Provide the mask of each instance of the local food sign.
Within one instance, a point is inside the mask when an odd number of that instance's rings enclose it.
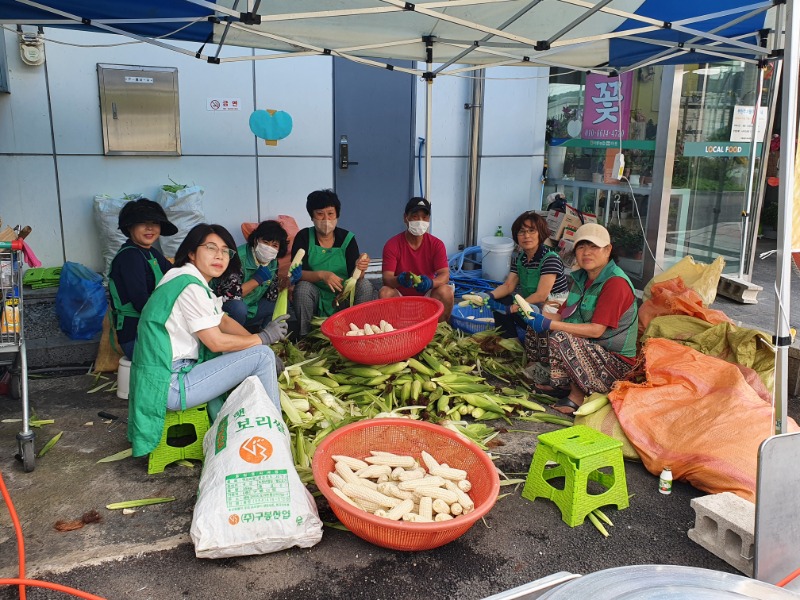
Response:
[[[630,116],[631,94],[633,78],[633,72],[629,72],[617,77],[607,77],[595,74],[587,74],[586,81],[583,118],[581,135],[583,139],[626,139],[628,135]]]

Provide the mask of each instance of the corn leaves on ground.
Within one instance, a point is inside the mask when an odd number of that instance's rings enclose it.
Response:
[[[344,425],[367,418],[398,417],[427,420],[455,430],[485,449],[498,432],[483,421],[521,417],[527,420],[544,420],[550,417],[541,403],[552,402],[550,397],[533,395],[529,387],[520,383],[518,375],[525,362],[525,351],[517,340],[502,338],[492,329],[473,335],[465,334],[445,323],[440,323],[434,338],[424,351],[409,360],[380,366],[366,366],[344,359],[317,328],[297,346],[287,341],[273,347],[287,366],[279,379],[282,409],[291,434],[295,462],[304,484],[312,482],[311,458],[317,445],[328,433]]]

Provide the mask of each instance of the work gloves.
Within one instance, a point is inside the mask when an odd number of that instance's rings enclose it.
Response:
[[[400,286],[410,288],[414,286],[411,276],[411,272],[401,272],[397,277],[398,283]]]
[[[530,318],[524,318],[525,323],[530,327],[537,333],[542,333],[549,331],[551,324],[551,320],[546,318],[542,314],[538,313],[533,313]]]
[[[267,281],[271,280],[273,275],[271,270],[265,265],[258,267],[254,273],[252,278],[260,285]]]
[[[289,273],[290,279],[290,285],[296,285],[300,281],[302,274],[302,265],[298,265],[291,269]]]
[[[485,306],[489,304],[490,299],[492,299],[492,298],[488,293],[484,292],[480,291],[482,292],[474,292],[473,295],[476,296],[480,297],[483,301],[483,305]]]
[[[432,280],[428,277],[424,275],[419,276],[420,282],[413,286],[416,291],[420,293],[424,294],[430,290],[433,286]]]
[[[263,345],[270,345],[278,342],[284,339],[288,333],[288,322],[289,317],[287,313],[278,317],[265,326],[257,335],[259,336]]]

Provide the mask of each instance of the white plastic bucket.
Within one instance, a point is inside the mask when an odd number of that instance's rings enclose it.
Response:
[[[124,400],[127,400],[129,395],[130,371],[131,361],[124,357],[119,359],[119,365],[117,375],[117,397]]]
[[[514,242],[511,238],[490,236],[481,239],[482,262],[482,274],[483,278],[501,282],[505,280],[510,271],[511,259],[514,247]]]

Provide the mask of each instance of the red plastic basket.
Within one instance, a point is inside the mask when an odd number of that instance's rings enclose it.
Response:
[[[408,296],[373,301],[357,305],[336,313],[325,320],[321,327],[322,333],[328,337],[334,347],[345,357],[355,362],[372,365],[384,364],[404,360],[422,351],[434,337],[439,317],[443,311],[443,305],[437,300],[425,297]],[[394,326],[395,331],[367,336],[346,336],[352,322],[361,329],[365,323],[378,325],[382,319]]]
[[[386,418],[360,421],[341,428],[327,435],[317,448],[313,456],[312,469],[316,485],[327,499],[332,509],[341,522],[356,535],[378,546],[399,550],[412,551],[428,550],[449,543],[463,534],[477,521],[487,514],[496,501],[499,491],[499,478],[493,462],[478,446],[441,426],[415,420]],[[411,455],[420,460],[422,450],[426,450],[440,462],[455,468],[466,470],[473,487],[469,493],[475,504],[475,510],[448,521],[429,523],[416,523],[391,520],[376,516],[347,504],[331,491],[327,476],[335,467],[332,455],[346,455],[362,459],[370,454],[371,450],[385,451],[403,455]]]

